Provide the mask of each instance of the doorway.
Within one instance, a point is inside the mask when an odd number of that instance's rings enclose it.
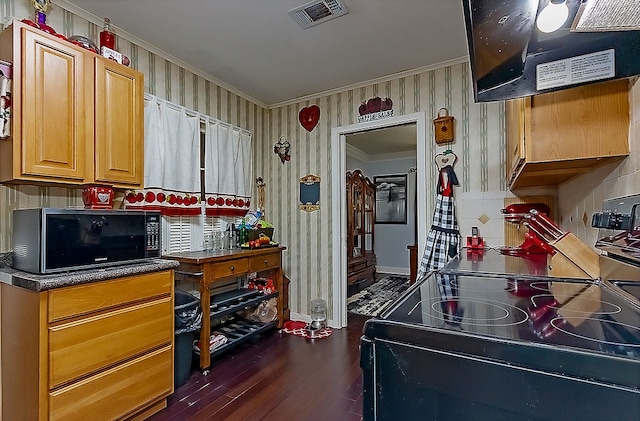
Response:
[[[336,327],[345,327],[347,322],[346,296],[347,292],[346,261],[346,198],[344,193],[346,189],[345,172],[346,174],[346,137],[351,134],[390,127],[411,124],[416,124],[417,174],[416,180],[417,196],[417,215],[424,215],[428,206],[428,199],[425,190],[417,187],[426,185],[426,165],[427,161],[426,134],[426,117],[424,111],[411,114],[332,128],[332,169],[331,173],[332,197],[340,199],[333,201],[332,213],[334,216],[332,225],[333,263],[332,269],[333,291],[332,325]],[[426,223],[424,218],[417,218],[418,250],[423,250],[426,234]]]
[[[392,275],[409,276],[410,272],[407,263],[407,245],[413,244],[416,238],[415,221],[415,173],[417,150],[417,123],[410,123],[354,133],[346,135],[346,163],[347,175],[359,169],[375,187],[375,213],[364,219],[374,225],[374,235],[354,236],[348,231],[351,225],[347,224],[347,297],[359,292],[387,274]],[[353,217],[348,210],[346,218],[351,221]],[[374,268],[378,275],[374,278],[371,272]],[[365,221],[364,228],[369,225]]]

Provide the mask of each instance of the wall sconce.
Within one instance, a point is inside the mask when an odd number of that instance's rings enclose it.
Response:
[[[569,11],[565,0],[549,0],[549,2],[545,8],[538,15],[536,24],[538,29],[542,32],[547,33],[553,32],[561,28],[568,18]]]

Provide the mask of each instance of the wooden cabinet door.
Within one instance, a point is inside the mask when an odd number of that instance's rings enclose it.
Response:
[[[623,79],[609,82],[598,83],[531,97],[531,119],[530,124],[531,136],[535,143],[530,145],[530,154],[527,154],[527,162],[549,162],[565,160],[594,159],[629,154],[628,139],[629,121],[628,82]]]
[[[143,163],[144,146],[143,119],[143,74],[133,69],[128,68],[117,63],[100,57],[95,57],[95,181],[107,183],[118,187],[134,187],[142,185],[144,176]]]
[[[506,114],[505,118],[507,151],[506,156],[507,164],[506,168],[507,174],[507,180],[510,180],[525,158],[524,136],[525,120],[525,98],[519,98],[506,101],[505,106],[505,110]]]
[[[93,110],[91,78],[91,62],[85,58],[86,53],[78,50],[65,41],[57,42],[40,31],[22,28],[22,115],[17,111],[14,117],[19,119],[22,131],[21,154],[21,171],[23,176],[81,183],[88,178],[88,173],[93,165],[92,161],[87,162],[87,154],[92,148],[87,149],[87,143],[91,143],[93,136]]]

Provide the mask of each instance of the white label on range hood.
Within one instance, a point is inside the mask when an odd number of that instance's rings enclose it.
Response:
[[[541,90],[591,81],[605,79],[615,76],[615,49],[610,49],[602,51],[537,65],[536,68],[536,89]]]

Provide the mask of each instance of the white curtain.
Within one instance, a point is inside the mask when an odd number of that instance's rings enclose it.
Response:
[[[253,176],[252,171],[251,148],[251,134],[239,128],[231,126],[215,120],[209,120],[206,125],[205,136],[205,191],[206,203],[205,207],[207,216],[244,216],[249,209]]]
[[[145,169],[144,190],[128,191],[125,201],[126,207],[151,210],[159,210],[166,215],[197,215],[201,213],[200,196],[201,192],[200,175],[200,118],[198,114],[191,115],[184,109],[153,97],[145,100]]]

